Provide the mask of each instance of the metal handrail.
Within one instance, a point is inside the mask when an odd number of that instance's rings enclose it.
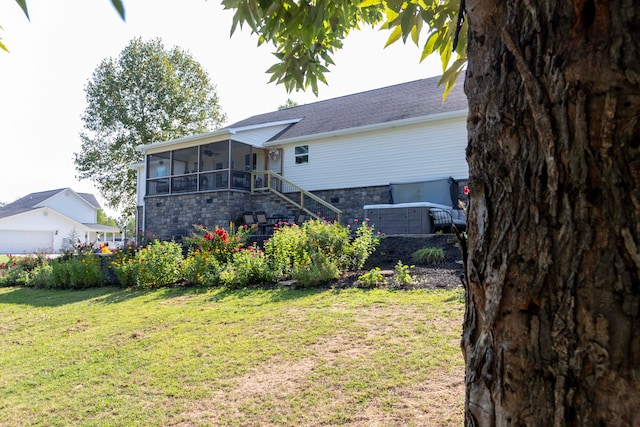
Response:
[[[263,171],[252,171],[251,192],[272,192],[284,200],[316,219],[329,219],[327,214],[330,212],[334,215],[336,220],[340,223],[342,218],[342,211],[319,197],[293,183],[280,175],[270,170]],[[308,205],[315,203],[313,207]],[[314,207],[318,209],[310,210]]]

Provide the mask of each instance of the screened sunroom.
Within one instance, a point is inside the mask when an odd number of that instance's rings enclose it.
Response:
[[[148,154],[146,158],[146,195],[149,196],[230,190],[251,191],[251,171],[256,170],[259,150],[250,145],[231,140],[224,141],[212,142],[196,146]]]

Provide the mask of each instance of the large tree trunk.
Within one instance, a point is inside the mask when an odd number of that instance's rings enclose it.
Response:
[[[466,284],[468,294],[462,346],[466,361],[466,425],[501,426],[640,426],[640,6],[638,0],[466,0],[470,32],[466,89],[469,100],[469,160],[471,193]]]

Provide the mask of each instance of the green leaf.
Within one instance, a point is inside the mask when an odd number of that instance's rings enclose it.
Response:
[[[111,0],[113,5],[118,12],[120,16],[123,21],[125,20],[125,11],[124,6],[121,0]]]
[[[1,38],[0,39],[0,49],[5,50],[3,51],[9,52],[8,48],[2,43]],[[3,29],[1,25],[0,28],[1,31]]]
[[[400,38],[402,34],[402,30],[400,26],[395,26],[384,47],[386,47],[385,48],[394,43]]]
[[[419,45],[419,36],[422,30],[424,20],[420,19],[416,19],[416,22],[414,27],[412,28],[411,33],[412,39],[416,45]]]
[[[30,19],[27,7],[26,0],[16,0],[16,2],[22,9],[27,18],[30,20]]]
[[[379,0],[362,0],[358,5],[359,8],[364,8],[372,6],[381,4],[382,2]]]
[[[455,86],[458,77],[462,71],[464,66],[466,63],[466,55],[459,55],[458,57],[450,67],[449,66],[440,78],[439,85],[445,84],[445,90],[443,94],[442,102],[444,103],[446,98],[450,92]]]

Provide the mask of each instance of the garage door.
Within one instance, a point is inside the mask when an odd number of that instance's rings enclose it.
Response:
[[[5,254],[9,253],[13,254],[32,253],[42,250],[46,250],[51,251],[53,246],[53,232],[49,231],[24,231],[0,230],[0,253]]]

